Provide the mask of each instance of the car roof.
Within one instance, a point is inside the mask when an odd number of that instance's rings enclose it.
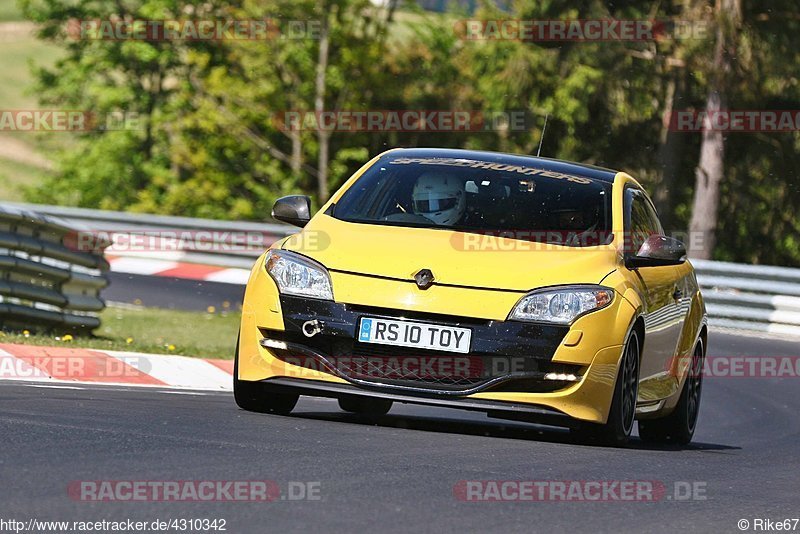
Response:
[[[424,158],[451,158],[470,159],[522,166],[531,166],[544,170],[576,175],[613,184],[617,171],[601,167],[556,159],[547,158],[497,152],[441,148],[402,148],[391,151],[390,155],[397,155],[401,154],[405,157]]]

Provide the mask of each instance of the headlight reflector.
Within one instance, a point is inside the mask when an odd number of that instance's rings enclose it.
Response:
[[[560,324],[569,324],[579,317],[589,312],[606,307],[614,300],[614,290],[600,286],[567,286],[565,287],[537,290],[527,295],[520,300],[509,315],[508,319],[535,322],[544,322]]]
[[[276,283],[281,293],[286,294],[328,300],[333,300],[332,286],[328,272],[322,265],[301,255],[287,251],[279,250],[270,250],[266,256],[265,265],[267,271]]]

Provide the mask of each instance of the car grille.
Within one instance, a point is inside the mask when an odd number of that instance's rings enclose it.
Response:
[[[264,337],[307,347],[322,355],[335,369],[334,373],[353,381],[384,385],[420,388],[438,392],[446,391],[454,393],[471,390],[491,382],[496,383],[485,390],[540,392],[555,391],[571,384],[557,381],[543,379],[544,374],[551,372],[578,373],[578,366],[565,366],[534,358],[519,359],[501,355],[476,353],[464,354],[427,350],[423,351],[395,346],[360,343],[352,339],[335,336],[317,335],[311,338],[294,332],[263,330]],[[314,357],[287,350],[274,351],[277,357],[286,363],[329,373],[334,371]],[[514,382],[519,384],[518,389],[514,389]]]

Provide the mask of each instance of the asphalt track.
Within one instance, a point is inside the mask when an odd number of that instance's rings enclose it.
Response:
[[[101,520],[146,520],[180,518],[221,518],[227,520],[227,532],[349,532],[371,530],[394,532],[630,532],[736,532],[739,519],[769,518],[774,520],[800,517],[800,445],[798,378],[717,378],[706,380],[699,427],[693,445],[685,449],[648,447],[636,439],[625,450],[578,444],[563,431],[495,420],[471,412],[398,405],[375,424],[341,412],[333,401],[303,398],[292,416],[257,415],[238,410],[230,395],[77,386],[73,389],[0,382],[0,519]],[[287,489],[290,482],[318,483],[320,500],[277,500],[273,502],[83,502],[70,499],[66,488],[74,480],[247,480],[268,479]],[[454,486],[461,480],[662,481],[669,493],[657,502],[464,502],[454,498]],[[798,343],[711,333],[711,355],[798,356]],[[674,499],[675,484],[698,483],[700,499]]]
[[[148,276],[111,272],[109,276],[109,285],[101,294],[106,301],[143,305],[147,307],[154,307],[195,311],[205,311],[208,306],[214,306],[218,309],[222,309],[225,302],[229,303],[233,310],[240,306],[244,296],[244,286],[217,282],[209,282],[167,277]]]

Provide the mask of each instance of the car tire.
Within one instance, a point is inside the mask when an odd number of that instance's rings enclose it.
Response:
[[[684,383],[678,403],[671,414],[662,418],[639,421],[639,434],[641,439],[646,442],[662,444],[688,445],[692,440],[698,418],[702,389],[705,348],[701,338],[694,350],[689,374]]]
[[[233,381],[234,398],[237,405],[243,410],[260,413],[267,413],[283,415],[288,415],[298,403],[299,395],[270,392],[266,385],[258,382],[243,381],[238,379],[239,349],[239,340],[237,340],[234,362]]]
[[[628,442],[634,426],[636,405],[638,394],[639,372],[641,345],[638,331],[632,330],[626,341],[620,364],[608,418],[606,424],[584,423],[572,431],[582,440],[613,446],[623,446]]]
[[[392,406],[393,402],[389,400],[365,397],[349,396],[339,398],[338,402],[341,409],[348,412],[371,417],[377,417],[382,416],[388,413]]]

